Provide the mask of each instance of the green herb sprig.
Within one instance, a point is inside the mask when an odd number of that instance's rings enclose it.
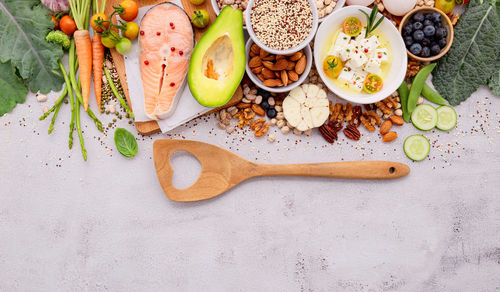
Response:
[[[377,20],[378,7],[376,3],[372,9],[371,14],[369,15],[363,10],[358,10],[361,12],[366,16],[367,20],[367,24],[365,38],[367,38],[371,32],[373,32],[382,22],[385,17],[383,16]]]
[[[114,134],[114,138],[115,144],[118,150],[123,156],[128,157],[134,157],[138,150],[138,145],[136,140],[134,136],[124,128],[117,128]]]

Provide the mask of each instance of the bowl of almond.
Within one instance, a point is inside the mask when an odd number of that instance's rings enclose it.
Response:
[[[286,55],[280,55],[272,54],[262,49],[249,38],[246,45],[246,53],[247,57],[246,72],[249,77],[255,85],[267,91],[278,93],[290,91],[304,82],[310,72],[312,64],[312,51],[310,46],[308,45],[302,50]]]

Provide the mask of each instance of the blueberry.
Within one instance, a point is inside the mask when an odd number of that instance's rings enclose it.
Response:
[[[421,13],[419,13],[421,12],[414,14],[412,18],[413,18],[414,21],[419,22],[423,22],[425,20],[425,16]]]
[[[424,15],[425,20],[431,20],[432,22],[432,13],[428,13]]]
[[[434,24],[431,20],[427,19],[423,22],[424,27],[427,26],[434,26]]]
[[[417,22],[413,23],[413,29],[416,30],[420,30],[424,27],[423,26],[422,22]]]
[[[267,100],[270,95],[270,92],[264,90],[259,88],[257,91],[257,95],[261,95],[263,99],[263,100]]]
[[[410,36],[406,36],[405,38],[404,36],[404,41],[406,46],[409,47],[414,43],[413,38]]]
[[[439,45],[437,44],[433,44],[431,47],[430,51],[432,56],[438,55],[440,53],[441,49]]]
[[[260,105],[263,109],[267,111],[270,107],[269,102],[268,104],[267,100],[263,100],[260,104]]]
[[[431,40],[428,38],[424,38],[421,42],[422,45],[425,46],[429,46],[431,44]]]
[[[438,43],[441,48],[442,48],[446,47],[447,43],[447,42],[446,38],[443,38],[439,40]]]
[[[423,31],[419,30],[416,30],[413,34],[413,38],[415,41],[420,42],[424,39],[424,35]]]
[[[411,35],[412,31],[413,33],[413,28],[412,24],[409,24],[409,23],[405,25],[403,29],[403,34],[406,35]]]
[[[276,117],[277,113],[277,111],[273,108],[269,108],[266,113],[267,113],[268,118],[272,118],[271,119]]]
[[[431,19],[435,24],[437,23],[441,23],[441,14],[437,12],[435,12],[430,15],[432,16]]]
[[[430,56],[430,48],[428,46],[424,46],[426,47],[423,47],[422,52],[421,51],[420,56],[424,57],[426,58]]]
[[[423,31],[426,37],[427,36],[434,36],[436,31],[436,30],[434,26],[425,26],[423,30]]]
[[[415,55],[419,55],[422,51],[422,46],[420,44],[416,43],[414,43],[410,48],[410,52]]]
[[[447,36],[447,32],[446,28],[440,27],[441,28],[437,28],[435,32],[436,37],[438,37],[440,39],[445,38]]]

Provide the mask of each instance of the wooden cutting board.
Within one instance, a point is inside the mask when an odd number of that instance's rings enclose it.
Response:
[[[116,50],[112,49],[111,52],[115,66],[121,82],[124,94],[125,94],[129,106],[131,107],[127,82],[124,59],[122,55],[117,52]],[[187,14],[191,16],[194,10],[204,9],[210,14],[210,23],[213,23],[216,17],[215,13],[212,8],[210,0],[205,0],[205,3],[201,5],[194,5],[190,3],[190,0],[181,0],[183,6]],[[138,132],[143,135],[150,135],[161,131],[157,121],[149,121],[147,122],[135,122],[135,125]],[[243,96],[242,90],[240,85],[230,101],[222,107],[216,108],[206,114],[212,113],[219,110],[236,104],[240,102]],[[140,7],[152,5],[170,1],[160,0],[138,0],[137,2]],[[107,0],[105,12],[109,16],[113,10],[112,6],[116,6],[123,0]],[[197,42],[205,32],[206,29],[202,30],[195,28],[194,29],[195,38]],[[116,19],[114,16],[113,20],[116,24]]]

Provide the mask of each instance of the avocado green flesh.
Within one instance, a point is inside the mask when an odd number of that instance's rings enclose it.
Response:
[[[202,37],[197,44],[191,57],[188,74],[188,82],[191,92],[195,98],[201,105],[209,107],[216,107],[221,106],[229,101],[238,87],[244,75],[245,71],[246,58],[243,31],[243,16],[241,10],[226,6],[221,12],[213,24]]]

